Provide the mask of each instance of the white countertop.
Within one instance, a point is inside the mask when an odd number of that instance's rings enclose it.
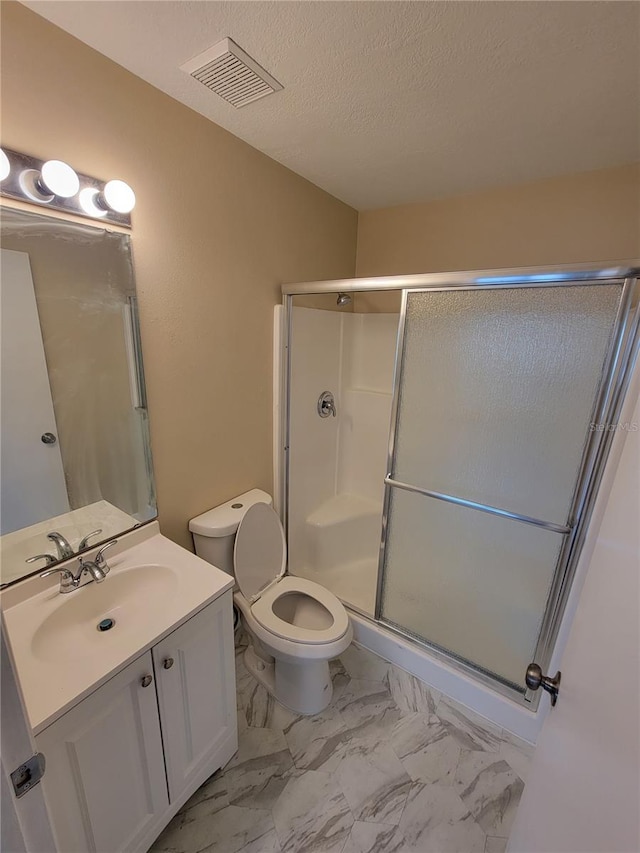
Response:
[[[71,707],[213,600],[233,587],[233,578],[162,536],[154,523],[148,526],[147,539],[127,548],[127,536],[107,555],[110,571],[103,583],[92,582],[67,594],[59,594],[59,576],[44,580],[37,578],[23,583],[34,585],[34,594],[21,600],[12,589],[2,595],[3,615],[33,731],[39,733]],[[97,623],[108,615],[116,620],[114,627],[103,634],[97,630]],[[131,537],[139,541],[142,535],[139,531]]]

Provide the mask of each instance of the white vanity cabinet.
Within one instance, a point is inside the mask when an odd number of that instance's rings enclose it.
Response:
[[[35,737],[39,749],[46,757],[46,771],[42,781],[61,853],[144,853],[178,809],[213,772],[228,762],[237,748],[235,681],[231,592],[226,592],[118,673]]]
[[[60,851],[66,853],[93,851],[104,853],[136,849],[150,828],[169,805],[165,780],[160,725],[153,681],[145,689],[143,679],[153,674],[151,653],[147,652],[85,699],[36,737],[37,747],[46,757],[46,770],[42,781]]]
[[[237,730],[232,612],[226,593],[158,644],[152,650],[164,747],[164,754],[170,801],[176,802],[196,777],[208,778],[212,771],[208,769],[231,736],[237,742]]]

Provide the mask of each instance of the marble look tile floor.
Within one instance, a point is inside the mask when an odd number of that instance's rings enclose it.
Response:
[[[314,717],[301,717],[280,706],[247,672],[242,661],[246,643],[241,636],[236,649],[239,749],[227,767],[215,774],[189,800],[158,839],[149,853],[503,853],[522,792],[532,747],[434,691],[412,676],[353,644],[331,667],[334,691],[331,706]]]

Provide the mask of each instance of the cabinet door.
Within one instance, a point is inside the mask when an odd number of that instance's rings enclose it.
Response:
[[[136,850],[151,826],[168,807],[168,799],[157,705],[153,680],[146,688],[142,686],[142,678],[153,673],[151,652],[147,652],[77,705],[36,737],[38,749],[45,754],[47,764],[42,783],[50,808],[59,849],[65,853],[123,853]]]
[[[154,647],[153,654],[170,799],[175,802],[188,787],[201,784],[213,772],[228,761],[237,748],[237,732],[232,607],[231,591],[216,600]]]

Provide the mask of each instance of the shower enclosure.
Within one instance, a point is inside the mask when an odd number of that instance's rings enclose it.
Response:
[[[408,276],[284,286],[286,356],[283,360],[282,492],[289,547],[289,572],[321,582],[356,612],[526,707],[536,709],[539,695],[526,689],[523,676],[530,661],[548,667],[608,450],[637,353],[640,308],[637,268],[577,268]]]

